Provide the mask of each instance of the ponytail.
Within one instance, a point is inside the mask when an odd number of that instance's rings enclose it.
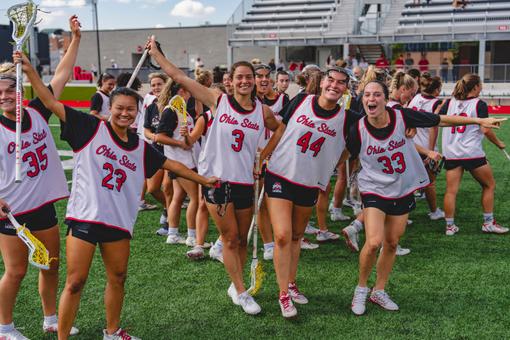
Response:
[[[467,99],[468,95],[474,88],[476,86],[481,84],[481,81],[479,75],[469,73],[464,75],[461,79],[457,81],[452,94],[455,99],[459,100],[463,100]]]

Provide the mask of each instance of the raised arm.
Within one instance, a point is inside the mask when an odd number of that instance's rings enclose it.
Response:
[[[55,75],[50,82],[55,98],[59,98],[62,93],[64,88],[66,84],[69,80],[72,75],[74,65],[75,65],[81,38],[81,31],[80,29],[81,25],[76,15],[74,15],[69,18],[70,29],[72,33],[72,39],[67,51],[58,65],[55,71]]]
[[[161,66],[162,70],[166,73],[176,82],[182,85],[187,90],[198,100],[210,108],[216,108],[217,100],[220,94],[217,92],[200,84],[194,80],[188,77],[185,73],[163,56],[163,54],[158,49],[153,35],[148,42],[146,47],[149,49],[150,56]]]
[[[23,53],[19,51],[15,51],[13,54],[13,59],[14,63],[22,63],[22,68],[29,80],[33,88],[44,105],[48,109],[58,116],[61,121],[65,121],[65,110],[64,105],[59,102],[58,101],[44,84],[34,68],[33,68],[28,59]]]

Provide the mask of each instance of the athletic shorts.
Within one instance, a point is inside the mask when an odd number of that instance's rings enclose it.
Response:
[[[169,178],[173,180],[178,178],[180,176],[178,176],[174,173],[170,171],[168,171],[168,176],[171,177]],[[198,172],[197,168],[192,168],[191,170],[197,173],[198,173]]]
[[[368,194],[361,194],[363,208],[367,208],[371,207],[376,208],[382,211],[388,215],[395,215],[397,216],[406,214],[410,212],[415,209],[416,205],[414,195],[414,193],[404,197],[396,199],[386,199],[379,196]]]
[[[68,226],[67,235],[71,234],[72,236],[95,245],[99,243],[115,242],[124,239],[131,239],[131,235],[126,231],[105,226],[104,224],[96,224],[92,223],[80,222],[69,220],[64,221]]]
[[[268,197],[288,200],[299,206],[307,207],[311,207],[315,205],[318,199],[319,189],[317,188],[311,188],[302,186],[292,183],[285,179],[277,176],[267,171],[264,180],[264,185],[265,191]]]
[[[465,170],[470,171],[487,164],[487,160],[485,156],[481,158],[470,159],[464,160],[446,160],[444,166],[446,170],[451,170],[456,168],[460,166],[461,167]]]
[[[25,224],[27,228],[31,231],[39,231],[48,229],[58,224],[57,214],[53,203],[49,203],[36,210],[22,215],[16,216],[16,220],[22,225]],[[0,233],[8,235],[16,235],[16,231],[8,219],[0,221]]]
[[[207,202],[213,204],[220,204],[233,203],[235,209],[244,209],[252,207],[254,203],[254,189],[252,185],[248,185],[234,184],[226,182],[222,182],[219,187],[209,188],[202,185],[202,194],[206,201]]]

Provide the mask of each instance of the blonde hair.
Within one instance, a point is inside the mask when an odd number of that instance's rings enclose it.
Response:
[[[452,94],[455,99],[459,100],[463,100],[467,99],[468,95],[474,88],[476,86],[481,84],[481,80],[479,76],[475,74],[468,73],[464,75],[461,79],[457,81]]]
[[[209,80],[212,84],[213,77],[212,72],[208,70],[201,69],[197,69],[195,73],[195,78],[198,83],[205,86]]]
[[[399,88],[403,86],[407,89],[417,88],[419,86],[418,85],[415,79],[409,75],[401,71],[400,71],[395,74],[390,83],[389,88],[390,93],[399,89]]]
[[[157,104],[158,110],[160,114],[161,115],[163,111],[168,104],[170,100],[172,97],[172,87],[174,83],[173,79],[169,78],[166,82],[164,87],[159,95],[157,100]]]
[[[386,81],[386,74],[384,70],[376,67],[372,65],[370,65],[367,69],[365,73],[363,75],[361,79],[358,87],[358,91],[360,92],[364,91],[365,86],[369,83],[373,81],[387,82]]]
[[[5,62],[1,64],[0,65],[0,74],[7,75],[11,75],[15,76],[16,72],[16,67],[14,63],[9,62]]]
[[[157,72],[153,72],[148,75],[149,83],[154,79],[157,78],[161,79],[162,81],[166,83],[168,81],[169,77],[165,73]]]

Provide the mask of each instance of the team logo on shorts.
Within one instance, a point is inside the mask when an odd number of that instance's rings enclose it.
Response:
[[[282,193],[282,186],[280,182],[275,182],[272,187],[273,194],[274,193]]]

